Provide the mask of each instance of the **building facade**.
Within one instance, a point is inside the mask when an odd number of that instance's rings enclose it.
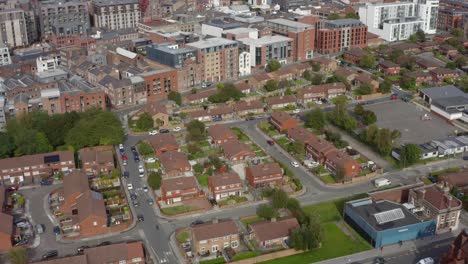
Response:
[[[316,36],[315,50],[322,54],[332,54],[347,50],[351,48],[358,47],[363,48],[367,46],[367,26],[358,20],[354,19],[340,19],[338,20],[329,20],[321,21],[317,24],[318,26]]]
[[[249,47],[250,63],[251,67],[265,67],[271,59],[278,60],[282,64],[287,64],[293,62],[293,39],[278,35],[274,36],[267,36],[257,39],[243,38],[245,39],[239,39],[240,42]]]
[[[136,28],[141,16],[139,0],[115,0],[111,1],[103,0],[93,0],[92,4],[94,13],[93,18],[95,27],[99,28],[103,28],[115,30],[129,28]]]
[[[40,9],[39,18],[41,34],[42,38],[48,38],[53,34],[60,36],[76,34],[87,34],[90,28],[90,23],[88,5],[86,0],[79,0],[75,1],[69,0],[48,0],[40,2]]]
[[[5,45],[11,48],[16,47],[26,46],[30,44],[28,37],[27,25],[26,21],[25,12],[20,9],[7,9],[3,10],[0,10],[0,25],[1,29],[0,38],[0,42]]]

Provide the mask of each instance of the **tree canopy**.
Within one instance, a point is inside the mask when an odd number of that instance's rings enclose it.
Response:
[[[278,89],[278,85],[276,81],[272,79],[271,79],[267,81],[264,87],[265,90],[269,92],[270,92],[274,91]]]
[[[158,172],[154,172],[154,171],[150,173],[147,180],[148,186],[154,190],[159,190],[161,186],[162,178],[161,174]]]
[[[269,60],[266,67],[266,71],[269,72],[273,72],[279,70],[281,67],[281,65],[279,61],[275,59],[270,59],[272,60]]]
[[[392,81],[389,79],[387,78],[386,77],[382,83],[381,82],[378,89],[379,91],[380,92],[386,94],[384,93],[389,93],[391,90],[392,85]]]
[[[136,122],[136,127],[141,130],[143,131],[147,131],[153,128],[154,126],[154,122],[152,116],[147,112],[145,112],[141,114]]]
[[[187,134],[186,138],[188,142],[193,141],[202,141],[206,139],[207,135],[206,136],[206,131],[205,124],[197,120],[194,120],[186,124]]]
[[[319,108],[315,108],[304,115],[305,126],[311,128],[316,129],[314,130],[320,131],[324,128],[327,123],[327,121],[325,113]]]
[[[182,97],[180,93],[176,91],[171,91],[168,95],[168,99],[174,101],[178,106],[182,105]]]
[[[403,167],[407,167],[412,165],[416,163],[420,160],[421,154],[421,150],[418,145],[414,144],[406,144],[404,145],[403,145],[400,151],[400,163]]]
[[[231,83],[225,83],[223,84],[219,84],[217,93],[212,95],[208,98],[209,101],[213,103],[222,103],[226,102],[230,100],[239,101],[242,97],[246,96],[245,95]]]
[[[376,60],[375,58],[372,54],[368,53],[361,57],[361,58],[359,62],[359,66],[363,67],[364,68],[368,68],[366,69],[373,68],[375,65]]]

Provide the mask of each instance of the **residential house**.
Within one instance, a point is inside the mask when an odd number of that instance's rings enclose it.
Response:
[[[212,176],[208,178],[208,186],[211,193],[212,198],[213,198],[217,201],[228,199],[231,196],[242,196],[242,192],[243,188],[242,185],[242,181],[238,174],[234,172],[230,173],[223,173]]]
[[[288,129],[288,137],[295,141],[303,143],[305,147],[307,152],[311,154],[312,158],[316,161],[320,163],[324,163],[328,154],[336,150],[336,149],[332,144],[325,140],[315,135],[306,129],[301,127],[296,128]]]
[[[242,93],[247,94],[251,93],[252,92],[252,88],[247,82],[243,81],[242,82],[238,82],[234,84],[234,87],[242,92]]]
[[[98,176],[101,174],[110,174],[115,168],[113,149],[113,146],[109,145],[110,146],[100,146],[96,147],[84,148],[79,150],[79,157],[81,161],[81,166],[84,172],[88,175]]]
[[[358,74],[357,72],[349,70],[348,68],[340,67],[338,67],[334,74],[341,76],[343,76],[348,82],[352,82]]]
[[[199,190],[196,178],[192,176],[188,177],[179,177],[175,178],[163,179],[161,185],[161,193],[162,197],[161,198],[164,203],[168,205],[180,202],[187,200],[195,199],[198,195]]]
[[[441,83],[442,82],[446,79],[454,80],[459,77],[457,70],[455,70],[444,68],[437,68],[429,71],[432,77],[432,80],[435,82]]]
[[[220,145],[223,150],[223,151],[225,158],[233,162],[238,162],[254,158],[255,157],[255,153],[250,149],[248,145],[242,142],[235,140],[229,140],[231,141],[224,142],[220,144]]]
[[[194,94],[190,94],[184,97],[183,98],[184,103],[187,104],[201,104],[208,101],[208,98],[212,95],[216,94],[216,89],[211,89],[213,90],[202,91],[204,92],[198,92]]]
[[[397,64],[387,60],[383,60],[379,62],[378,68],[385,76],[389,76],[398,75],[400,72],[400,66]]]
[[[322,85],[313,85],[308,87],[302,88],[297,90],[297,98],[299,103],[305,104],[311,102],[315,102],[327,98],[327,92],[326,88]]]
[[[440,184],[445,187],[449,188],[451,191],[454,187],[455,188],[459,191],[464,193],[468,188],[468,169],[464,168],[457,172],[454,172],[441,175],[437,178],[439,183]]]
[[[68,171],[75,168],[75,164],[73,151],[58,151],[48,153],[29,155],[18,157],[3,159],[0,160],[0,179],[4,185],[9,185],[21,183],[24,184],[39,183],[43,176],[51,176],[60,173],[68,173]]]
[[[4,212],[0,212],[0,252],[4,252],[9,251],[12,247],[13,226],[13,216],[5,213]]]
[[[109,100],[110,105],[114,107],[120,107],[134,104],[134,98],[133,87],[130,79],[118,79],[110,75],[106,75],[102,80],[97,83],[103,88],[103,89],[107,96]]]
[[[247,167],[245,172],[246,178],[249,184],[254,188],[259,188],[271,186],[275,186],[280,187],[283,183],[283,170],[278,163],[268,163],[266,164],[254,165]]]
[[[439,50],[440,54],[447,56],[449,59],[453,59],[454,58],[459,54],[458,50],[454,47],[450,45],[446,44],[444,44],[439,46]]]
[[[266,85],[267,81],[272,79],[272,78],[271,74],[267,73],[263,73],[259,74],[256,74],[249,78],[249,85],[250,83],[252,87],[257,90],[262,88]]]
[[[213,222],[197,225],[191,228],[192,230],[192,251],[197,254],[202,254],[210,253],[208,254],[220,252],[225,248],[230,247],[236,250],[239,246],[240,241],[240,237],[238,229],[236,223],[231,219],[223,220],[219,220],[215,219]]]
[[[346,153],[337,150],[331,152],[326,155],[326,160],[324,164],[326,168],[330,170],[335,176],[343,176],[342,180],[345,181],[349,180],[355,177],[359,176],[360,170],[360,164]]]
[[[149,102],[146,106],[135,114],[132,118],[133,120],[137,120],[141,114],[145,113],[149,113],[153,119],[153,123],[154,127],[161,128],[165,128],[169,126],[169,115],[165,106],[159,102]]]
[[[409,202],[417,208],[421,208],[421,212],[423,216],[436,220],[436,229],[437,231],[458,229],[460,215],[462,207],[462,202],[451,194],[433,184],[411,189],[409,195]]]
[[[466,249],[468,246],[468,229],[463,229],[459,235],[458,235],[448,251],[442,255],[442,257],[440,261],[440,264],[455,264],[466,263],[468,260],[468,253]]]
[[[298,127],[298,123],[300,122],[296,119],[292,117],[288,113],[280,111],[273,111],[269,120],[272,125],[279,131],[281,132],[289,130],[289,129]]]
[[[320,66],[320,71],[327,73],[331,73],[335,71],[336,70],[338,66],[336,61],[335,60],[324,57],[316,57],[311,60],[311,62],[313,62],[318,63]]]
[[[237,136],[228,126],[224,125],[213,125],[215,126],[210,126],[207,131],[212,143],[217,145],[230,141],[237,141]]]
[[[150,137],[148,140],[149,144],[151,145],[156,156],[159,156],[166,152],[171,151],[178,151],[179,149],[179,145],[176,140],[176,139],[173,134],[165,133],[161,133]]]
[[[417,71],[413,72],[410,72],[405,75],[415,79],[417,87],[418,86],[420,86],[424,84],[428,84],[432,82],[432,77],[429,73],[421,71]]]
[[[259,247],[263,249],[267,249],[281,247],[287,247],[287,243],[289,243],[290,236],[292,232],[300,227],[298,222],[296,218],[292,217],[284,217],[279,219],[273,218],[270,220],[266,220],[249,224],[248,226],[249,234],[249,238],[255,241]]]
[[[364,74],[359,74],[355,77],[354,82],[355,87],[358,87],[362,85],[363,84],[369,84],[373,92],[377,91],[378,87],[379,87],[379,83],[378,81],[371,78],[370,75]]]
[[[292,106],[296,106],[296,99],[294,95],[285,95],[281,96],[275,96],[266,98],[267,105],[272,109],[278,109],[286,107],[292,105]]]
[[[237,113],[237,115],[242,116],[250,115],[251,114],[255,115],[257,114],[261,114],[265,112],[263,103],[259,100],[253,100],[251,101],[239,101],[234,104],[234,109]]]
[[[223,105],[224,106],[218,106],[218,107],[205,110],[205,109],[189,112],[190,117],[197,120],[202,122],[206,122],[220,120],[227,120],[232,118],[234,113],[233,109],[231,107]]]
[[[419,45],[414,43],[413,43],[402,42],[397,44],[391,45],[390,50],[402,50],[406,55],[411,54],[419,53],[421,51]]]
[[[191,175],[191,166],[189,162],[185,153],[176,151],[167,151],[158,156],[158,157],[162,167],[164,169],[163,178],[168,178],[187,175]]]
[[[433,70],[439,67],[439,64],[431,60],[423,58],[420,58],[416,59],[416,64],[420,67],[425,70]]]
[[[452,38],[454,38],[454,36],[448,32],[442,32],[435,35],[434,34],[433,41],[434,41],[440,44],[443,44],[448,40]]]
[[[366,55],[366,52],[360,48],[352,48],[352,49],[345,51],[343,55],[343,58],[347,61],[351,62],[355,64],[359,64],[360,61],[363,56]]]

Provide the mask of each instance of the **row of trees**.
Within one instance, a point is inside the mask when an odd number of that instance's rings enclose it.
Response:
[[[224,103],[230,100],[238,101],[243,97],[246,95],[244,94],[231,83],[223,83],[225,84],[220,83],[217,87],[217,93],[210,96],[208,99],[211,103]]]
[[[3,158],[49,152],[55,150],[63,150],[72,149],[77,150],[83,147],[102,145],[116,144],[121,143],[124,133],[120,122],[117,116],[111,112],[98,109],[92,109],[82,113],[73,112],[62,114],[57,114],[50,116],[45,111],[36,111],[22,115],[14,119],[10,120],[6,128],[6,133],[0,133],[0,158]]]
[[[394,140],[398,139],[401,135],[400,130],[395,130],[391,131],[390,129],[386,128],[379,128],[377,125],[373,124],[366,127],[360,135],[360,139],[364,142],[374,147],[379,154],[383,156],[387,156],[390,154],[394,144]]]
[[[363,122],[367,125],[373,124],[377,122],[377,117],[373,111],[369,110],[365,110],[363,106],[361,105],[356,105],[355,109],[354,107],[354,112],[357,116],[361,118]]]

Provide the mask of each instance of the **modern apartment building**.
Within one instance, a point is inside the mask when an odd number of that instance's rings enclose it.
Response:
[[[6,122],[5,109],[4,109],[6,105],[6,98],[4,96],[0,96],[0,132],[4,131],[6,126]]]
[[[356,47],[364,48],[367,44],[367,26],[358,20],[354,19],[342,19],[338,20],[323,20],[319,22],[316,34],[316,51],[322,54],[331,54],[347,50]]]
[[[379,3],[375,4],[366,4],[366,6],[359,8],[360,21],[368,26],[368,31],[377,35],[387,41],[396,41],[408,39],[412,34],[416,33],[419,29],[423,30],[426,34],[435,34],[437,26],[437,20],[439,0],[415,0],[407,2]]]
[[[140,5],[138,0],[93,0],[92,2],[94,15],[93,16],[94,22],[94,26],[98,28],[104,28],[116,30],[120,29],[129,28],[136,28],[141,16],[140,11]]]
[[[207,81],[218,82],[226,80],[235,80],[239,75],[239,68],[238,64],[239,56],[238,42],[221,38],[210,38],[208,39],[202,40],[192,43],[187,44],[188,47],[193,47],[197,49],[198,62],[205,66],[202,70],[202,80]]]
[[[293,39],[279,35],[272,36],[267,36],[257,39],[253,39],[247,38],[238,40],[248,47],[249,45],[250,61],[251,67],[257,67],[255,66],[265,67],[270,59],[274,59],[278,60],[282,64],[287,64],[293,61]]]
[[[86,34],[90,28],[90,23],[88,5],[86,0],[47,0],[40,2],[40,9],[39,18],[41,34],[42,38],[48,38],[53,34],[56,36],[61,36],[81,34]]]
[[[267,21],[267,25],[272,28],[272,32],[278,35],[282,35],[287,37],[293,39],[293,45],[292,49],[293,61],[299,61],[308,59],[312,59],[314,49],[315,45],[315,25],[299,22],[287,19],[280,18],[278,19],[272,19]]]
[[[6,9],[0,10],[0,42],[6,45],[11,48],[16,47],[26,46],[29,44],[28,35],[26,24],[25,12],[23,10],[14,8],[16,9]]]
[[[12,63],[10,55],[10,52],[8,46],[4,44],[0,44],[0,66],[3,66],[8,65]]]

